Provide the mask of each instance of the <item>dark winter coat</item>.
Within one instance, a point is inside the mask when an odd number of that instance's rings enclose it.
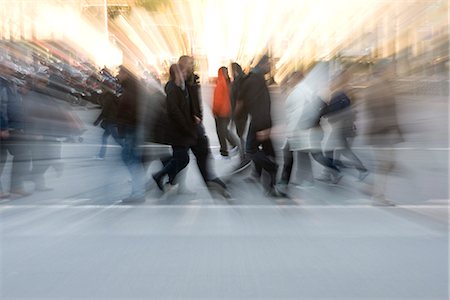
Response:
[[[196,125],[194,118],[194,114],[195,110],[192,101],[187,94],[187,90],[183,90],[172,81],[169,81],[164,88],[167,95],[166,99],[167,113],[169,121],[168,124],[167,137],[170,144],[176,146],[190,146],[195,145],[197,140]]]
[[[242,83],[238,97],[244,104],[244,109],[251,117],[251,123],[254,130],[259,131],[271,128],[272,127],[271,110],[271,101],[269,91],[265,81],[264,75],[257,72],[252,71]]]

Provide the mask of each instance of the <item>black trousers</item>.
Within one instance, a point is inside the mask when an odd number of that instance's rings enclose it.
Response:
[[[198,137],[196,145],[190,147],[196,159],[196,162],[202,177],[205,183],[214,179],[217,177],[210,167],[210,155],[209,140],[207,136],[203,125],[198,123],[197,128],[197,133]]]
[[[176,146],[172,146],[173,155],[170,159],[163,162],[164,166],[162,170],[157,173],[156,177],[161,177],[167,174],[169,178],[169,184],[173,184],[174,180],[178,173],[182,170],[188,165],[189,161],[189,156],[188,152],[190,147]]]
[[[261,141],[256,140],[256,132],[253,128],[251,123],[248,131],[246,147],[246,152],[251,155],[251,157],[255,165],[257,172],[264,170],[270,175],[270,187],[275,186],[276,182],[276,178],[278,167],[276,161],[276,157],[275,152],[272,141],[269,137],[267,140]]]
[[[224,156],[228,156],[228,146],[227,141],[233,147],[234,147],[238,146],[239,142],[238,138],[229,130],[230,118],[227,118],[215,117],[216,128],[217,134],[219,140],[220,148],[220,154]]]

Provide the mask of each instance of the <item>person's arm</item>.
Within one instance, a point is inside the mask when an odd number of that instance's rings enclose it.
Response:
[[[104,119],[104,112],[102,109],[102,111],[94,122],[93,125],[96,126]]]

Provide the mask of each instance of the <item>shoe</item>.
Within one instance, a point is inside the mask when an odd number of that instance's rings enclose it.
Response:
[[[287,180],[281,180],[277,183],[277,187],[278,186],[281,188],[286,189],[289,183]]]
[[[93,160],[102,161],[106,159],[103,157],[98,156],[94,156],[93,159]]]
[[[239,154],[239,148],[240,147],[236,146],[234,147],[229,151],[229,155],[230,157],[235,156]]]
[[[323,174],[316,178],[315,179],[319,181],[327,183],[331,183],[332,182],[332,178],[330,174],[328,173],[323,173]]]
[[[179,184],[172,184],[168,183],[164,185],[164,192],[166,196],[170,196],[178,193]]]
[[[232,174],[240,173],[246,169],[251,166],[251,164],[252,160],[247,158],[243,158],[245,159],[240,162],[240,163],[232,172]]]
[[[10,194],[8,193],[0,193],[0,199],[6,199],[10,197]]]
[[[164,192],[164,187],[163,180],[162,176],[158,175],[156,174],[158,173],[154,173],[153,175],[152,173],[152,177],[156,183],[159,189]]]
[[[332,175],[331,178],[331,183],[334,184],[338,184],[341,179],[342,179],[343,175],[339,174],[335,174],[337,175]]]
[[[145,196],[131,196],[122,200],[122,203],[127,204],[135,204],[144,203],[146,201]]]
[[[266,192],[266,196],[276,198],[288,198],[288,195],[286,193],[279,191],[276,187],[272,187]]]
[[[10,193],[12,196],[18,197],[17,196],[21,197],[25,197],[30,195],[33,194],[22,189],[14,189],[16,190],[11,190]]]
[[[359,175],[358,176],[358,181],[363,181],[369,174],[368,170],[364,170],[366,171],[360,171]]]
[[[212,190],[215,191],[225,198],[231,198],[231,194],[228,192],[224,183],[219,180],[221,179],[215,179],[207,182],[207,187]]]

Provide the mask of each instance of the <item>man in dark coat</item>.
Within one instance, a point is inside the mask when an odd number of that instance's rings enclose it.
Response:
[[[174,181],[177,174],[187,166],[189,162],[189,148],[196,144],[197,140],[197,133],[194,115],[191,103],[185,83],[185,73],[183,74],[177,64],[170,66],[170,79],[165,87],[166,96],[166,102],[168,121],[168,126],[165,131],[167,136],[167,141],[172,147],[172,156],[170,160],[164,163],[163,169],[152,176],[160,189],[166,192],[178,191],[178,185]],[[163,179],[167,174],[169,178],[167,185],[163,185]]]
[[[116,120],[118,108],[118,98],[114,90],[110,87],[106,87],[101,99],[102,110],[100,114],[94,122],[94,126],[100,124],[104,131],[102,138],[102,144],[100,148],[99,152],[95,159],[102,160],[105,158],[106,152],[106,147],[108,143],[108,137],[111,135],[119,143]]]
[[[202,123],[203,119],[203,112],[200,91],[199,77],[194,72],[194,59],[189,56],[181,56],[178,63],[180,66],[181,70],[187,74],[187,78],[185,83],[189,98],[191,102],[197,133],[197,140],[195,145],[190,148],[196,158],[197,165],[204,181],[208,188],[218,191],[223,197],[230,197],[225,184],[215,174],[210,165],[210,156],[209,141],[204,127]]]
[[[271,109],[271,101],[269,91],[265,81],[264,75],[270,71],[270,62],[268,56],[263,56],[255,68],[249,74],[242,84],[238,98],[242,102],[244,110],[250,115],[251,119],[246,142],[246,152],[252,159],[258,172],[262,170],[266,170],[270,176],[269,186],[265,188],[268,195],[276,197],[283,197],[287,195],[277,190],[275,186],[278,166],[276,162],[275,153],[270,135],[272,126]]]

